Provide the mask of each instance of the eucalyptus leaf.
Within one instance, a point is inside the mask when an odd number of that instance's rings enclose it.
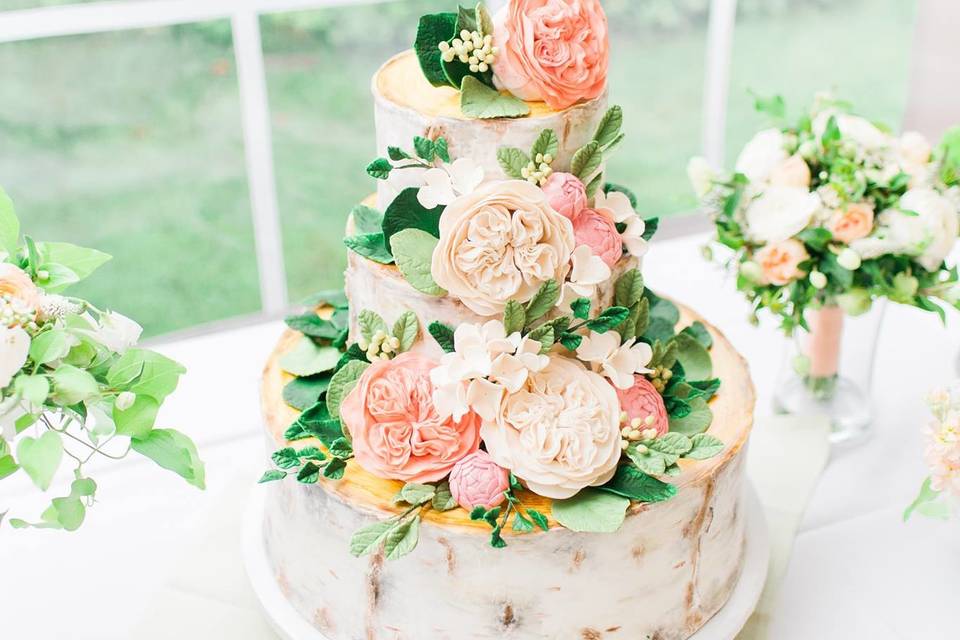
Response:
[[[693,380],[704,380],[712,378],[712,363],[710,355],[706,349],[696,338],[689,334],[680,332],[675,338],[677,346],[677,357],[683,368],[687,378]]]

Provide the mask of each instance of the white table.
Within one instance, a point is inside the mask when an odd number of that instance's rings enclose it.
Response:
[[[207,465],[208,490],[202,493],[148,462],[132,458],[119,464],[101,465],[99,501],[78,533],[0,530],[0,638],[107,640],[131,638],[159,585],[171,581],[186,538],[213,511],[238,508],[235,483],[253,484],[265,467],[258,392],[259,372],[283,326],[275,322],[165,344],[159,349],[187,365],[189,372],[163,412],[159,424],[184,430],[196,439]],[[960,590],[960,523],[945,524],[917,518],[904,526],[899,515],[914,495],[923,476],[921,432],[927,416],[922,400],[926,391],[955,377],[954,360],[960,344],[960,318],[955,313],[947,330],[934,315],[895,306],[888,311],[877,360],[877,418],[873,440],[831,460],[813,496],[799,532],[770,635],[778,640],[956,638],[956,598]],[[643,268],[648,286],[690,304],[713,321],[748,359],[759,393],[758,416],[769,415],[772,385],[780,363],[782,339],[771,326],[755,329],[746,322],[747,308],[725,275],[699,257],[704,235],[654,243]],[[23,478],[0,485],[0,510],[10,505],[20,514],[38,515],[39,508]],[[200,621],[178,621],[180,638],[226,638],[228,629]],[[223,556],[211,550],[208,574],[236,576],[237,590],[244,589],[241,567],[224,565]],[[239,546],[240,531],[210,544]],[[50,490],[52,496],[64,494],[66,478]]]

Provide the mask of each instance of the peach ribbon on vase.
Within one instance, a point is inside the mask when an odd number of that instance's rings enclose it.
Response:
[[[828,378],[837,375],[844,319],[842,308],[835,306],[828,306],[821,309],[809,312],[808,324],[809,332],[806,342],[806,350],[810,365],[809,376],[815,378]]]

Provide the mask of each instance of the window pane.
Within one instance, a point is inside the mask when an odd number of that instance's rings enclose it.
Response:
[[[825,0],[782,0],[771,5],[753,1],[742,7],[735,33],[728,129],[727,157],[732,161],[742,146],[759,127],[767,126],[764,118],[754,112],[749,89],[761,94],[781,94],[786,98],[789,117],[794,117],[810,104],[816,91],[832,91],[835,96],[852,102],[857,112],[873,120],[883,121],[895,128],[899,128],[906,106],[916,3],[903,0],[855,0],[844,2]]]
[[[419,17],[425,13],[450,10],[457,5],[449,0],[412,0],[368,6],[354,6],[266,16],[261,19],[270,97],[280,205],[291,294],[294,299],[320,288],[342,286],[345,253],[342,240],[347,212],[376,187],[363,171],[375,151],[375,136],[370,81],[377,68],[392,55],[411,46]],[[678,10],[667,0],[651,3],[658,11],[627,0],[609,0],[605,3],[612,27],[611,100],[625,107],[628,139],[610,164],[610,179],[636,189],[644,212],[652,215],[675,212],[693,207],[684,173],[686,158],[699,151],[702,68],[706,0],[692,3],[701,8]]]
[[[202,25],[47,39],[0,45],[0,65],[4,98],[0,105],[0,179],[15,201],[26,231],[37,238],[62,240],[95,247],[115,256],[93,278],[75,288],[75,293],[139,319],[151,335],[260,309],[240,122],[240,108],[228,22],[222,21]]]

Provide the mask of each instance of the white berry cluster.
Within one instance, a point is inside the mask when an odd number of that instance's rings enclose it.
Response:
[[[632,444],[655,439],[658,434],[656,428],[651,428],[655,421],[655,417],[651,415],[643,419],[638,417],[631,420],[626,412],[622,412],[620,417],[621,429],[621,448],[626,449]],[[637,444],[637,450],[641,453],[647,452],[644,444]]]
[[[0,298],[0,326],[7,327],[11,327],[18,326],[27,329],[35,330],[37,327],[35,320],[35,311],[26,305],[19,299],[10,295],[9,293],[5,293]]]
[[[523,178],[532,183],[542,186],[553,172],[550,165],[553,161],[553,155],[538,153],[532,161],[525,167],[521,169],[521,174]]]
[[[453,39],[452,44],[442,40],[438,45],[444,61],[449,63],[456,59],[463,63],[468,64],[472,73],[485,73],[494,62],[499,49],[493,45],[493,38],[490,34],[482,35],[477,31],[469,31],[465,29],[460,32],[460,37]]]
[[[382,330],[377,330],[369,341],[361,337],[358,342],[358,346],[365,351],[367,359],[371,362],[378,360],[387,360],[399,353],[400,342],[397,337],[391,336]]]

